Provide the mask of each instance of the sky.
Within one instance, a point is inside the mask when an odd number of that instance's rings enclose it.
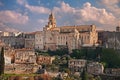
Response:
[[[51,12],[52,11],[56,19],[57,25],[58,27],[62,26],[77,25],[89,25],[93,24],[97,26],[97,29],[112,30],[110,31],[115,30],[116,26],[120,25],[120,0],[0,0],[0,31],[5,31],[14,32],[18,31],[27,32],[38,31],[42,31],[44,26],[47,25],[49,15]]]

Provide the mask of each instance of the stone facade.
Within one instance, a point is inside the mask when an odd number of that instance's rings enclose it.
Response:
[[[72,59],[74,60],[69,60],[68,65],[68,67],[71,71],[76,72],[82,72],[83,69],[86,65],[86,60],[80,59]]]
[[[1,39],[2,42],[6,44],[4,45],[7,45],[14,48],[24,48],[25,41],[24,38],[12,36],[2,36]]]
[[[104,68],[102,64],[97,62],[91,62],[87,64],[87,72],[93,74],[103,74]]]
[[[31,33],[25,33],[24,40],[25,38],[25,48],[27,48],[34,49],[35,45],[35,33],[33,32]]]
[[[56,27],[56,22],[55,18],[52,13],[51,13],[49,17],[49,21],[47,25],[43,28],[43,32],[42,30],[41,33],[39,37],[40,39],[41,37],[41,42],[38,44],[40,44],[43,46],[38,49],[42,50],[46,50],[50,49],[51,50],[55,50],[61,47],[65,47],[67,46],[69,50],[70,54],[73,48],[74,49],[78,49],[84,44],[89,44],[93,45],[97,43],[98,37],[96,30],[96,26],[94,25],[88,25],[72,26],[68,26]]]
[[[36,63],[36,58],[34,50],[30,49],[16,49],[15,52],[15,62],[16,64],[20,64],[24,63],[25,64],[29,63],[30,64],[31,63],[32,64]]]
[[[98,35],[96,31],[96,26],[94,25],[86,25],[70,26],[65,26],[57,27],[56,24],[56,20],[53,14],[51,13],[49,16],[48,23],[44,28],[43,26],[43,31],[38,31],[30,33],[22,33],[17,36],[13,37],[7,36],[8,37],[3,37],[2,40],[4,43],[10,45],[11,47],[18,48],[28,48],[42,50],[51,50],[53,51],[62,47],[62,48],[67,47],[69,51],[69,53],[71,53],[73,49],[79,49],[83,46],[81,45],[88,44],[93,45],[97,43],[98,39]]]
[[[55,58],[56,57],[46,56],[39,55],[38,57],[37,55],[37,64],[52,64],[52,62]]]
[[[42,31],[38,31],[36,32],[35,33],[35,49],[39,50],[44,48],[43,42],[44,40],[43,32]]]
[[[0,32],[0,37],[3,36],[15,36],[15,33],[13,32]]]
[[[4,56],[5,60],[5,65],[10,65],[11,63],[11,57]]]
[[[120,50],[120,39],[119,35],[120,37],[120,32],[110,31],[98,31],[98,39],[101,43],[101,45],[102,45],[106,48],[111,48]]]
[[[113,75],[117,75],[115,76],[119,75],[120,77],[120,68],[115,68],[117,69],[113,68],[106,68],[105,70],[105,74]]]

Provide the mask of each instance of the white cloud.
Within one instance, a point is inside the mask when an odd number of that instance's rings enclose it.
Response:
[[[46,14],[50,13],[50,9],[48,8],[46,8],[42,6],[33,6],[28,4],[27,0],[17,0],[17,3],[21,5],[22,5],[29,10],[34,13]],[[37,2],[40,4],[40,1]]]
[[[82,8],[76,8],[71,6],[67,3],[66,3],[63,1],[59,1],[59,2],[60,5],[57,5],[61,7],[53,7],[53,11],[55,14],[56,19],[58,24],[62,26],[63,25],[75,25],[92,24],[96,24],[96,25],[105,29],[115,29],[117,20],[119,20],[116,18],[119,18],[120,13],[120,9],[118,5],[118,4],[120,1],[120,0],[101,0],[101,2],[103,6],[104,7],[105,5],[105,8],[99,8],[96,7],[91,5],[91,3],[87,2],[84,4],[83,4]],[[37,6],[29,5],[26,0],[17,0],[18,4],[22,5],[26,8],[33,13],[38,13],[41,14],[39,15],[46,14],[50,13],[50,9],[43,6]],[[36,22],[39,23],[34,25],[38,25],[39,24],[43,26],[45,26],[42,24],[46,24],[47,20],[40,19]],[[27,21],[26,19],[24,22],[23,20],[23,23]],[[24,16],[26,15],[22,15],[20,16]],[[11,17],[10,17],[10,18],[14,19]],[[10,21],[9,18],[8,21]],[[15,23],[17,23],[16,21]]]
[[[61,4],[61,10],[64,12],[74,12],[74,8],[70,7],[70,5],[63,2]]]
[[[90,3],[88,3],[88,2],[84,4],[83,9],[80,10],[80,15],[83,21],[96,21],[102,24],[111,24],[111,22],[114,23],[116,18],[114,17],[112,13],[107,12],[105,9],[101,9],[94,7],[92,7]]]
[[[102,3],[108,5],[112,5],[117,3],[120,2],[120,0],[101,0]]]
[[[93,24],[93,23],[97,25],[101,26],[105,29],[107,26],[110,27],[109,29],[110,29],[112,28],[113,29],[112,27],[115,26],[116,20],[117,20],[115,16],[110,12],[107,12],[106,9],[102,8],[97,8],[91,5],[91,3],[87,2],[84,4],[82,8],[74,8],[72,7],[68,4],[64,2],[59,3],[62,5],[59,7],[54,7],[53,11],[55,12],[57,18],[57,16],[61,17],[57,19],[60,19],[58,20],[59,22],[61,18],[61,23],[64,25],[75,25],[86,24],[90,23],[88,24]]]
[[[55,7],[53,8],[54,12],[60,12],[64,14],[65,13],[71,13],[75,12],[75,8],[72,7],[68,4],[64,2],[61,2],[60,5],[60,9],[59,7]]]
[[[27,4],[27,1],[25,0],[17,0],[17,3],[21,5],[23,5]]]
[[[0,31],[4,31],[13,32],[18,32],[18,30],[6,25],[0,22]]]
[[[40,19],[39,18],[38,23],[45,23],[49,21],[44,19]]]
[[[50,9],[44,7],[38,6],[33,6],[26,4],[25,7],[29,9],[31,12],[38,13],[46,14],[50,13]]]
[[[25,15],[23,15],[20,13],[18,13],[14,11],[7,10],[5,11],[0,11],[0,22],[6,23],[19,24],[25,24],[27,21],[28,23],[29,17]]]
[[[119,7],[120,3],[120,0],[102,0],[98,2],[108,10],[112,12],[116,17],[119,17],[120,13],[120,5]]]

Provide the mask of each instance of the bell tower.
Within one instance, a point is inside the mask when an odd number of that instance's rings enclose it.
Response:
[[[49,16],[49,20],[48,25],[52,25],[52,28],[56,27],[56,20],[52,12],[51,13]]]
[[[52,12],[51,11],[51,15],[50,13],[48,20],[48,24],[42,29],[46,30],[50,30],[56,27],[56,20]]]

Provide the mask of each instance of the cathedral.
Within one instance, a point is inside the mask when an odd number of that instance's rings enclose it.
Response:
[[[46,25],[45,26],[43,29],[44,30],[39,33],[38,32],[38,36],[40,37],[36,37],[35,41],[36,40],[35,48],[38,48],[40,50],[55,50],[60,48],[64,48],[67,47],[70,53],[72,53],[70,52],[74,49],[80,49],[82,46],[87,45],[93,45],[97,43],[98,39],[98,35],[96,31],[96,26],[94,25],[85,25],[69,26],[65,26],[57,27],[56,22],[56,20],[53,14],[52,12],[49,16],[48,20],[48,24]],[[38,40],[36,39],[40,38],[40,40],[41,41],[37,42]],[[35,35],[37,36],[37,34]]]
[[[9,46],[16,48],[14,49],[19,48],[26,48],[35,49],[43,51],[51,50],[53,51],[57,49],[66,48],[70,51],[68,52],[71,53],[73,49],[80,49],[81,47],[88,46],[86,47],[90,46],[94,46],[98,41],[98,34],[96,30],[96,26],[94,25],[85,25],[69,26],[63,26],[57,27],[56,22],[56,20],[52,12],[49,16],[48,20],[48,24],[43,27],[43,31],[38,31],[30,33],[23,33],[19,35],[16,37],[6,36],[1,37],[1,40],[6,44],[11,45]]]
[[[56,20],[52,12],[49,16],[48,20],[48,24],[43,27],[43,31],[38,31],[30,33],[22,33],[16,37],[6,36],[1,37],[1,41],[8,45],[11,45],[9,46],[16,48],[14,49],[19,48],[28,48],[35,49],[43,51],[51,50],[53,51],[57,49],[66,48],[70,51],[68,52],[71,53],[73,49],[80,49],[81,47],[88,46],[86,47],[90,46],[94,46],[98,41],[98,34],[96,30],[96,26],[94,25],[85,25],[69,26],[65,26],[57,27],[56,22]]]

